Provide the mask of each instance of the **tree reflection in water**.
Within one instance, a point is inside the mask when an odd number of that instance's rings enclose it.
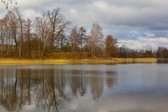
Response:
[[[73,100],[70,96],[69,94],[68,96],[69,90],[66,94],[66,88],[70,88],[71,90],[71,96],[84,96],[88,91],[89,93],[88,88],[90,88],[93,99],[93,100],[98,101],[101,96],[102,96],[105,83],[108,87],[112,87],[113,83],[115,79],[113,76],[114,73],[110,72],[88,71],[78,70],[48,69],[0,69],[0,105],[6,109],[6,111],[14,112],[18,112],[22,110],[24,110],[24,106],[29,105],[35,105],[36,108],[42,108],[42,110],[49,112],[59,112],[59,110],[63,107],[65,102],[70,102],[70,99]],[[103,77],[107,76],[106,79]]]

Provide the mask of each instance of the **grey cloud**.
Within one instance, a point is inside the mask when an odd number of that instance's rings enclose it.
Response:
[[[57,8],[61,8],[61,11],[69,21],[72,21],[72,23],[84,26],[88,29],[90,28],[92,22],[96,21],[100,23],[101,24],[104,30],[106,36],[106,34],[111,34],[118,38],[119,39],[123,38],[128,39],[133,39],[145,36],[147,36],[143,33],[147,32],[151,32],[154,36],[163,37],[168,37],[168,17],[167,13],[168,9],[168,1],[164,0],[36,0],[32,1],[28,0],[17,0],[18,2],[19,7],[21,7],[24,11],[26,13],[32,13],[32,17],[36,13],[43,13],[43,12],[48,10],[49,9]],[[134,32],[132,31],[139,32],[137,35],[129,32]],[[31,14],[26,15],[31,16]],[[34,9],[34,13],[32,12]]]
[[[167,17],[168,18],[166,10],[168,10],[168,8],[161,8],[159,9],[151,7],[146,8],[142,8],[140,9],[136,7],[123,7],[119,6],[111,5],[106,2],[97,2],[93,4],[94,6],[93,11],[97,13],[97,16],[104,17],[104,21],[109,22],[112,24],[123,25],[140,25],[149,24],[160,23],[158,22],[164,23],[168,21]]]
[[[167,45],[168,41],[168,38],[161,37],[155,38],[148,37],[145,37],[136,39],[132,40],[134,39],[130,40],[125,40],[123,39],[119,40],[120,46],[123,44],[127,46],[132,49],[155,49],[155,50],[160,46],[164,47],[168,47],[168,43]]]

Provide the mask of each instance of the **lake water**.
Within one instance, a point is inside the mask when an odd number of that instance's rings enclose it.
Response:
[[[51,65],[45,66],[41,65],[33,66],[0,66],[0,112],[66,112],[168,112],[168,64],[126,64],[124,65]]]

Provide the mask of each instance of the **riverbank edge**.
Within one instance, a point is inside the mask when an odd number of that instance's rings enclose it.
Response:
[[[59,65],[63,64],[61,65],[68,64],[123,64],[140,63],[157,63],[157,58],[109,58],[107,59],[98,58],[94,59],[46,59],[42,60],[38,59],[0,59],[0,65]]]

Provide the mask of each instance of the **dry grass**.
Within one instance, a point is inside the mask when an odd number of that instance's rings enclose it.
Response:
[[[53,59],[37,60],[30,60],[22,59],[24,60],[14,59],[0,59],[0,65],[40,65],[45,64],[43,65],[52,64],[113,64],[130,63],[156,63],[157,61],[157,59],[155,58],[135,58],[137,59],[131,58],[117,58],[105,59],[97,58],[95,59],[86,59],[78,60],[80,59],[74,60],[76,59]]]
[[[125,58],[120,58],[119,60],[118,58],[118,63],[156,63],[157,61],[157,59],[155,58],[127,58],[123,59]]]

